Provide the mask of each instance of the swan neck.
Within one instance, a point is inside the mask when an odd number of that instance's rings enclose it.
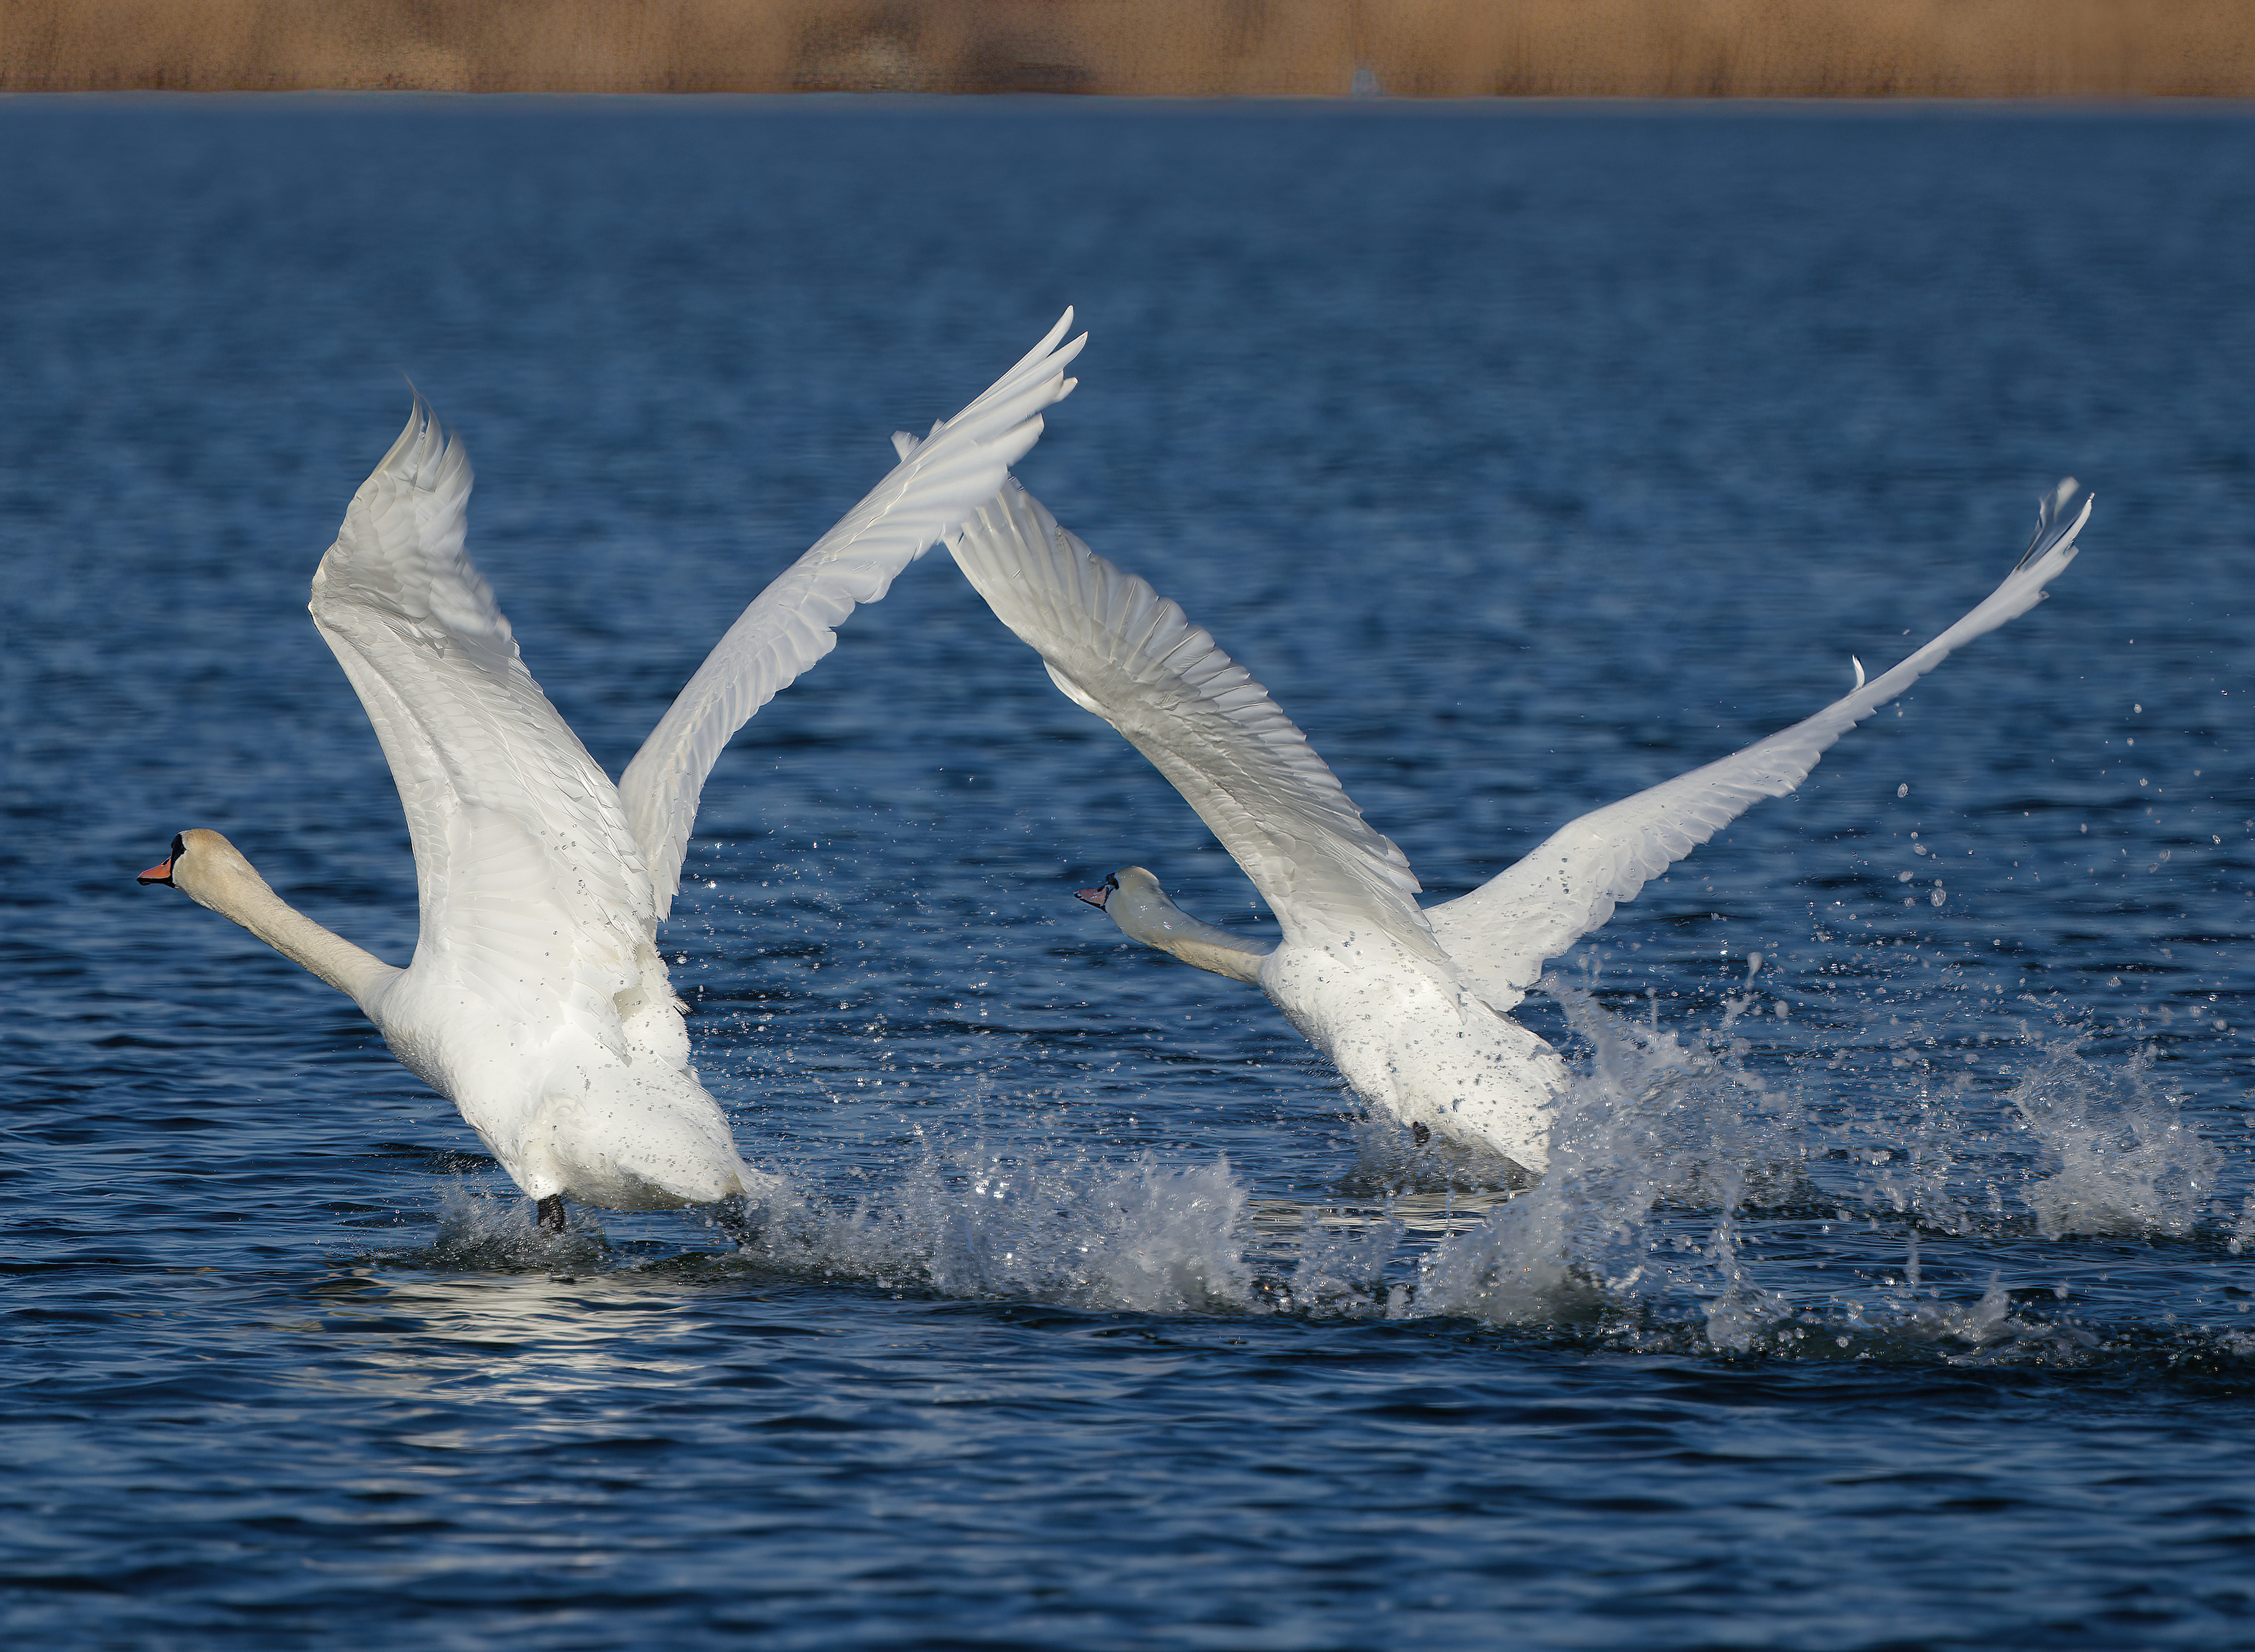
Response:
[[[374,1003],[386,986],[402,972],[292,907],[255,875],[247,879],[228,879],[216,888],[191,890],[192,898],[229,918],[299,965],[350,997],[374,1019]]]
[[[1198,968],[1240,981],[1258,983],[1261,964],[1273,948],[1249,941],[1190,916],[1157,889],[1132,890],[1125,887],[1113,892],[1104,908],[1121,930],[1132,938],[1167,953]]]

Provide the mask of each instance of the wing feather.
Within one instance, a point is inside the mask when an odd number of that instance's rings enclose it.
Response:
[[[711,652],[630,763],[619,785],[626,812],[650,870],[659,917],[670,910],[704,783],[728,740],[756,711],[836,645],[835,629],[857,605],[882,598],[896,573],[996,491],[1012,465],[1031,447],[1043,428],[1042,411],[1070,392],[1076,382],[1063,376],[1085,343],[1085,334],[1060,345],[1073,317],[1070,308],[1041,342],[985,392],[922,440],[896,435],[901,462],[874,489],[750,604]]]
[[[1336,777],[1258,682],[1149,584],[1095,554],[1013,479],[949,541],[956,562],[1006,626],[1040,653],[1053,681],[1071,700],[1110,722],[1178,789],[1252,880],[1291,940],[1372,925],[1393,934],[1420,953],[1439,957],[1413,898],[1419,887],[1401,849],[1369,826]]]
[[[1633,899],[1645,883],[1761,799],[1794,791],[1839,736],[1902,692],[1958,647],[2016,617],[2044,599],[2044,587],[2072,561],[2093,501],[2069,478],[2041,503],[2038,531],[2013,570],[1991,595],[1956,623],[1886,673],[1859,685],[1848,695],[1807,719],[1730,756],[1581,817],[1555,833],[1528,855],[1472,893],[1427,910],[1434,932],[1469,981],[1498,1009],[1509,1009],[1540,974],[1543,963],[1610,918],[1618,903]]]
[[[401,435],[355,496],[312,584],[311,613],[368,711],[402,797],[417,863],[421,920],[416,961],[447,967],[532,1039],[565,1015],[617,1043],[619,1021],[612,995],[639,982],[636,953],[654,934],[656,917],[642,861],[613,788],[525,668],[508,622],[464,549],[472,471],[459,440],[448,441],[419,396]]]

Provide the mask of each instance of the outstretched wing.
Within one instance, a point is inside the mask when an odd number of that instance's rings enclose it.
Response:
[[[835,647],[835,629],[857,604],[879,600],[902,569],[994,493],[1012,464],[1031,447],[1043,428],[1042,410],[1068,395],[1077,382],[1063,375],[1085,343],[1085,334],[1059,347],[1073,315],[1070,307],[1039,345],[971,404],[919,442],[896,435],[902,461],[867,496],[757,597],[724,635],[632,760],[619,785],[626,812],[650,870],[659,917],[669,911],[705,780],[730,738],[762,705]]]
[[[472,471],[459,440],[447,441],[419,396],[400,437],[357,493],[313,581],[311,611],[374,724],[403,800],[415,853],[421,910],[417,964],[442,965],[531,1040],[561,1015],[616,1043],[619,1020],[612,995],[638,982],[637,948],[649,945],[657,923],[647,875],[613,787],[524,668],[509,624],[463,549]]]
[[[1006,626],[1040,653],[1056,685],[1074,702],[1109,721],[1179,790],[1274,910],[1289,940],[1375,925],[1425,956],[1440,956],[1413,899],[1419,887],[1401,849],[1368,825],[1332,773],[1260,684],[1153,587],[1095,554],[1013,479],[949,541],[956,562]]]
[[[1854,692],[1814,715],[1739,752],[1577,819],[1479,889],[1426,910],[1435,933],[1473,986],[1497,1009],[1508,1009],[1540,975],[1542,964],[1609,919],[1618,903],[1633,899],[1645,883],[1762,798],[1783,795],[1796,787],[1835,741],[1964,643],[2010,621],[2043,600],[2044,587],[2074,559],[2076,537],[2089,517],[2092,497],[2069,478],[2041,503],[2038,532],[2009,576],[1976,608],[1889,671],[1859,685]]]

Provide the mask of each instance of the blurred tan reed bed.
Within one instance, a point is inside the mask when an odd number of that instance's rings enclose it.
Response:
[[[1409,95],[2118,97],[2255,95],[2255,0],[0,0],[0,90],[399,88],[488,91],[1045,91],[1135,95],[1333,95],[1357,88]]]

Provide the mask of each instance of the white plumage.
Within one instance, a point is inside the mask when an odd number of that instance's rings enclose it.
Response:
[[[1104,907],[1129,935],[1215,972],[1257,981],[1290,1021],[1332,1058],[1358,1093],[1401,1121],[1487,1145],[1534,1170],[1546,1163],[1550,1105],[1565,1072],[1554,1051],[1507,1016],[1550,959],[1604,922],[1648,881],[1759,800],[1794,790],[1833,742],[1963,643],[2027,610],[2071,559],[2091,501],[2070,479],[2041,503],[2036,537],[1992,596],[1890,671],[1871,680],[1816,714],[1741,751],[1573,820],[1478,890],[1426,909],[1401,850],[1370,826],[1303,735],[1256,682],[1172,602],[1092,552],[1014,481],[949,542],[959,566],[1007,625],[1038,652],[1067,697],[1110,722],[1175,784],[1247,874],[1279,921],[1283,940],[1270,951],[1182,913],[1144,868],[1127,868],[1084,896]]]
[[[463,552],[471,471],[459,441],[446,441],[419,397],[402,434],[355,496],[313,583],[311,611],[368,712],[400,791],[415,854],[421,923],[412,962],[394,969],[285,906],[218,833],[186,832],[144,882],[168,882],[231,917],[355,998],[404,1065],[450,1099],[512,1177],[560,1225],[564,1196],[613,1208],[656,1208],[760,1195],[775,1182],[740,1159],[724,1114],[692,1070],[684,1019],[657,948],[705,779],[728,739],[762,705],[834,646],[834,627],[994,491],[1041,432],[1043,410],[1071,391],[1070,310],[1038,347],[926,441],[751,604],[713,650],[614,787],[538,688],[488,587]]]

